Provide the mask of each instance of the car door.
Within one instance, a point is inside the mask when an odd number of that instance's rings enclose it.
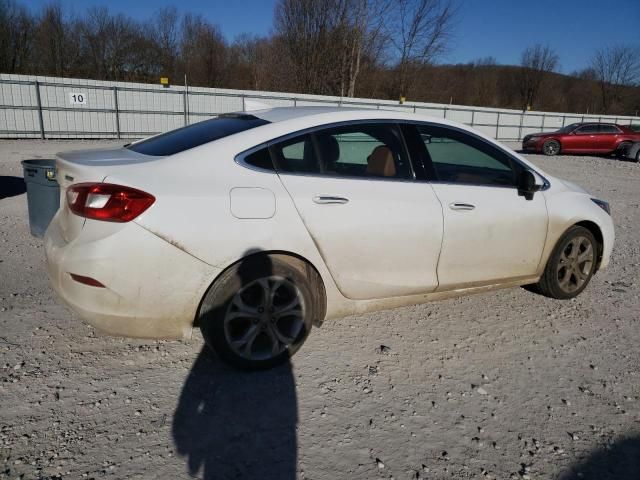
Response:
[[[442,239],[443,223],[442,208],[431,186],[417,183],[398,126],[390,123],[356,123],[318,129],[273,143],[269,148],[282,183],[290,195],[309,233],[313,239],[340,291],[348,298],[357,299],[382,298],[431,292],[437,288],[437,263]]]
[[[600,124],[599,127],[598,141],[599,149],[604,152],[613,152],[616,148],[618,143],[618,139],[622,132],[614,125],[608,124]]]
[[[563,142],[562,151],[581,152],[598,152],[602,150],[601,139],[599,133],[599,126],[596,124],[588,124],[580,127],[575,130],[572,135]]]
[[[518,176],[525,167],[514,160],[509,154],[490,143],[469,133],[453,128],[418,124],[417,128],[425,148],[428,165],[426,174],[431,177],[431,184],[443,207],[444,223],[443,241],[437,271],[440,291],[499,282],[534,276],[538,268],[546,238],[548,218],[544,196],[539,192],[529,200],[520,195],[516,186]]]

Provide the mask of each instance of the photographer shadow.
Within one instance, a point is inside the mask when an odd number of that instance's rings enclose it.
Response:
[[[588,457],[570,467],[567,471],[560,475],[559,480],[636,480],[640,479],[640,436],[635,436],[622,439],[605,448],[600,448],[591,452]]]
[[[296,429],[298,413],[294,378],[290,361],[270,370],[250,372],[236,370],[219,361],[205,344],[200,352],[185,381],[173,419],[172,435],[178,454],[186,458],[189,475],[205,479],[267,479],[292,480],[296,478],[297,449],[296,440]],[[242,284],[246,284],[245,277],[249,263],[240,266],[238,274]]]
[[[2,199],[20,195],[26,192],[26,185],[24,179],[20,177],[6,176],[0,176],[0,199]]]

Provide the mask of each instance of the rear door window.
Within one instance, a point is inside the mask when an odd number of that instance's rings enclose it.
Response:
[[[245,114],[226,114],[213,119],[206,120],[147,139],[130,144],[127,148],[138,153],[153,156],[168,156],[244,131],[264,125],[270,122],[251,115]]]
[[[323,173],[328,176],[359,177],[385,179],[412,179],[412,174],[408,156],[404,148],[401,135],[397,125],[391,124],[376,123],[374,124],[357,124],[334,127],[315,132],[314,136],[318,149]]]
[[[284,173],[310,174],[340,177],[356,177],[386,179],[413,179],[408,156],[404,148],[400,131],[396,125],[377,123],[373,124],[358,123],[351,125],[343,125],[319,130],[275,143],[270,147],[278,171]]]
[[[618,134],[622,132],[616,127],[617,126],[606,124],[602,124],[601,123],[599,132],[605,134]]]

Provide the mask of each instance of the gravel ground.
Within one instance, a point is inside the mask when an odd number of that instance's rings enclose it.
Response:
[[[548,172],[576,182],[611,203],[618,236],[610,268],[598,274],[583,294],[572,301],[552,301],[519,288],[332,321],[314,332],[290,365],[268,372],[247,374],[229,370],[204,350],[199,333],[191,342],[143,341],[108,337],[90,328],[57,302],[45,275],[42,241],[28,235],[26,197],[13,177],[22,177],[19,160],[51,156],[55,151],[116,143],[65,141],[0,141],[0,192],[10,196],[0,200],[0,478],[155,478],[358,479],[577,478],[627,480],[640,478],[640,305],[639,301],[640,227],[640,165],[595,157],[528,157]]]

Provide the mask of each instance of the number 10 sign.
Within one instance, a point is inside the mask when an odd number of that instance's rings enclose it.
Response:
[[[86,94],[82,93],[76,93],[71,93],[69,94],[70,104],[74,105],[77,104],[86,104]]]

